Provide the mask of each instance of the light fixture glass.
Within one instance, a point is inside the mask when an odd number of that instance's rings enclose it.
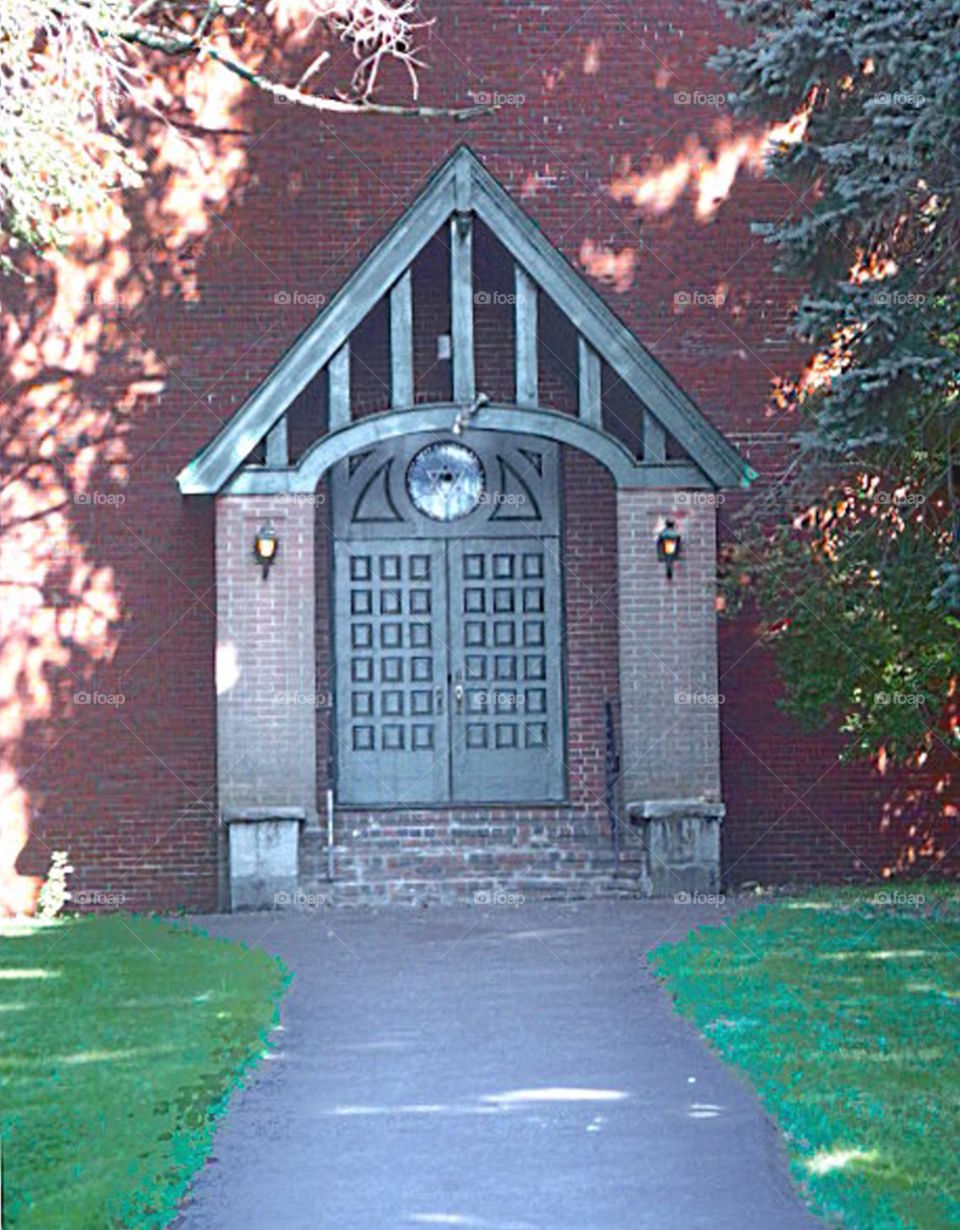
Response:
[[[278,549],[278,539],[276,533],[270,525],[263,525],[258,532],[254,541],[253,553],[255,561],[262,567],[263,580],[266,580],[270,568],[276,557]]]
[[[666,572],[668,580],[672,579],[674,563],[681,553],[682,539],[681,534],[672,518],[668,518],[657,539],[657,552],[658,558],[666,567]]]

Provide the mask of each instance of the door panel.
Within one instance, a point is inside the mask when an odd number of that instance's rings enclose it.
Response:
[[[440,542],[371,541],[360,543],[335,543],[336,640],[336,712],[339,794],[343,802],[360,804],[392,802],[400,805],[442,802],[449,798],[449,732],[446,700],[449,670],[446,637],[447,601],[445,563]]]
[[[560,455],[555,443],[473,430],[459,439],[448,433],[422,433],[377,445],[338,464],[332,475],[334,551],[337,801],[363,806],[558,801],[565,797],[559,506]],[[445,519],[411,487],[411,476],[428,473],[440,441],[471,451],[476,460],[473,509]]]
[[[552,538],[473,538],[450,546],[451,662],[452,687],[450,696],[452,789],[454,799],[472,802],[562,800],[565,786],[562,708],[560,623],[559,540]]]

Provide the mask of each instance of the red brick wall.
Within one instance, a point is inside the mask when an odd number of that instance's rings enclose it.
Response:
[[[24,736],[8,746],[30,809],[30,838],[15,865],[21,875],[44,875],[53,849],[66,849],[76,870],[69,881],[76,902],[93,906],[211,908],[216,902],[217,865],[216,854],[217,804],[213,678],[215,627],[212,501],[171,499],[169,476],[154,473],[176,459],[162,446],[143,461],[139,483],[126,487],[123,507],[100,506],[73,522],[75,578],[87,576],[89,567],[107,570],[119,612],[113,658],[96,663],[67,635],[41,642],[46,658],[39,665],[50,689],[50,714],[26,724]],[[97,605],[92,596],[71,604],[67,595],[75,579],[58,594],[47,590],[50,606],[63,609],[65,629],[76,629]],[[39,645],[17,665],[24,690],[37,661]],[[93,475],[89,491],[119,490]],[[82,696],[116,698],[113,703],[82,702]]]
[[[757,881],[767,883],[870,878],[875,874],[923,874],[933,867],[957,872],[957,794],[956,761],[946,749],[938,749],[921,769],[889,769],[882,775],[867,761],[842,766],[839,757],[848,739],[801,731],[775,704],[781,693],[771,652],[758,645],[757,629],[747,620],[720,623],[721,758],[728,818],[723,830],[723,865],[729,884]]]
[[[564,578],[566,614],[566,663],[568,756],[571,796],[586,802],[602,802],[605,788],[605,699],[615,699],[618,691],[618,598],[615,488],[609,475],[594,459],[569,448],[564,449]]]
[[[746,132],[720,109],[676,104],[678,91],[723,89],[704,65],[713,48],[737,34],[715,7],[690,0],[579,5],[452,0],[426,9],[438,24],[425,34],[424,103],[466,103],[478,90],[523,95],[523,102],[464,123],[320,116],[246,94],[216,139],[227,189],[190,185],[205,163],[191,151],[177,175],[167,166],[126,203],[130,229],[89,259],[77,296],[50,275],[5,297],[15,325],[3,331],[4,458],[10,472],[23,454],[6,446],[33,404],[47,407],[42,433],[57,436],[74,489],[124,494],[124,506],[69,507],[70,542],[60,567],[48,571],[22,627],[3,632],[4,739],[17,800],[29,816],[30,840],[16,860],[22,874],[45,871],[51,849],[66,847],[76,867],[75,890],[123,893],[128,907],[212,906],[215,901],[215,826],[218,767],[215,754],[213,514],[211,500],[179,497],[174,476],[240,406],[315,314],[316,297],[333,295],[457,144],[466,140],[564,255],[594,278],[611,307],[768,479],[794,423],[766,414],[770,376],[792,372],[799,356],[782,339],[796,289],[772,271],[770,252],[749,230],[751,220],[779,215],[793,199],[789,189],[740,172],[725,202],[711,211],[709,184],[691,182],[658,212],[643,216],[627,196],[631,177],[706,166]],[[752,654],[740,664],[732,630],[723,634],[725,841],[732,875],[781,879],[847,874],[852,851],[874,869],[895,864],[921,831],[937,827],[936,848],[950,844],[942,811],[957,804],[955,781],[930,794],[930,769],[917,785],[835,767],[830,740],[804,739],[776,712],[774,674]],[[418,400],[449,395],[449,364],[436,363],[437,320],[419,316],[416,349]],[[597,786],[596,751],[588,749],[586,684],[572,678],[571,731],[588,794]],[[572,354],[543,355],[544,401],[570,408]],[[383,385],[382,326],[373,321],[369,341],[378,359],[362,377],[362,410],[377,405]],[[78,706],[74,693],[91,687],[125,696],[123,707]],[[677,293],[720,288],[724,307],[678,306]],[[120,307],[105,309],[82,290],[98,288],[106,271]],[[485,322],[478,329],[483,377],[497,389],[504,375],[488,362]],[[88,439],[80,424],[105,409],[113,416],[103,439]],[[23,552],[4,559],[10,585],[22,584]],[[600,680],[599,639],[577,653]],[[597,561],[594,588],[603,591],[610,563]],[[570,600],[582,611],[593,600],[575,590]],[[96,585],[108,587],[112,606],[103,608]],[[571,525],[571,550],[588,550]],[[156,135],[149,117],[138,137]],[[401,78],[385,86],[406,96]],[[574,463],[570,483],[586,482]],[[595,517],[593,497],[580,516]],[[826,839],[823,820],[840,836]]]

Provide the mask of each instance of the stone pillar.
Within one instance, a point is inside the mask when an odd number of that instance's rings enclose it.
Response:
[[[651,891],[659,895],[696,891],[714,891],[719,883],[719,824],[722,817],[719,742],[719,709],[716,620],[716,498],[712,493],[621,488],[618,494],[619,629],[622,791],[624,811],[642,842]],[[670,580],[657,556],[656,539],[669,516],[682,535],[681,553]]]
[[[216,664],[219,810],[223,823],[286,820],[299,816],[309,825],[316,825],[316,709],[314,537],[315,509],[312,497],[305,495],[220,496],[216,506],[217,644]],[[265,580],[253,554],[255,534],[268,523],[278,536],[277,556]],[[251,838],[251,849],[267,846]],[[244,875],[255,875],[257,870],[245,866]]]

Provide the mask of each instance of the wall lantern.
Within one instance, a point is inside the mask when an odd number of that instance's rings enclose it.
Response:
[[[660,561],[665,564],[667,579],[672,580],[674,563],[681,553],[682,538],[681,534],[672,518],[668,518],[657,539],[657,554]]]
[[[256,563],[262,567],[262,576],[265,581],[271,566],[275,561],[278,549],[278,539],[276,533],[271,526],[265,525],[258,531],[254,540],[253,553]]]

